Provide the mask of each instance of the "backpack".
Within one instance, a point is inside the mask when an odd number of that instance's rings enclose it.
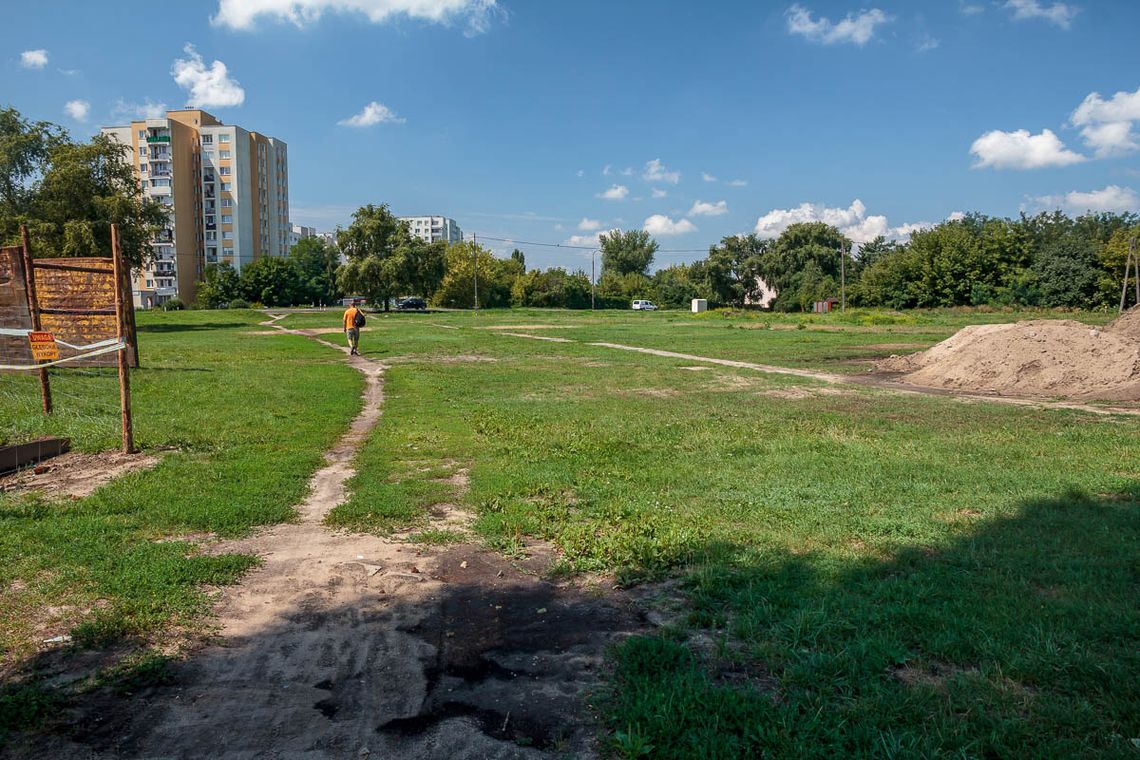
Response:
[[[362,328],[365,324],[366,319],[364,314],[358,307],[355,314],[353,318],[353,324],[354,328],[358,329]]]

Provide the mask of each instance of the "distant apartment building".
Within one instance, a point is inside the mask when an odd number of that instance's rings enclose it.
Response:
[[[450,243],[457,243],[462,241],[462,233],[457,223],[453,219],[442,216],[416,216],[414,217],[399,217],[400,221],[408,223],[412,233],[426,242],[431,243],[439,241]]]
[[[291,224],[288,236],[288,250],[291,250],[301,239],[319,237],[316,228],[297,224]]]
[[[102,133],[116,139],[130,151],[136,174],[146,195],[159,200],[167,208],[167,222],[153,242],[153,260],[132,276],[135,305],[144,308],[159,306],[175,296],[188,303],[196,298],[196,286],[207,264],[229,263],[237,270],[263,256],[284,256],[289,252],[288,156],[285,142],[233,125],[226,125],[207,112],[196,109],[169,111],[165,117],[134,121],[128,126],[102,128]]]

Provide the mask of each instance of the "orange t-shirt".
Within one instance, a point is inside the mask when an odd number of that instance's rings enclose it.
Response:
[[[351,329],[355,327],[354,322],[356,315],[360,310],[356,307],[351,305],[344,313],[343,317],[344,329]]]

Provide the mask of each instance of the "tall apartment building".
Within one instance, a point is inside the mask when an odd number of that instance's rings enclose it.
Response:
[[[167,223],[153,243],[153,261],[134,274],[134,300],[137,307],[147,308],[161,305],[174,296],[188,303],[196,298],[196,285],[208,263],[230,263],[237,270],[263,256],[285,256],[289,249],[288,160],[285,142],[232,125],[226,125],[207,112],[193,108],[167,112],[166,117],[134,121],[128,126],[103,128],[102,133],[113,137],[130,150],[135,171],[146,195],[157,199],[167,207]]]
[[[400,221],[407,222],[412,232],[426,242],[431,243],[439,241],[450,243],[457,243],[462,241],[462,233],[457,223],[453,219],[442,216],[418,216],[416,217],[399,217]]]

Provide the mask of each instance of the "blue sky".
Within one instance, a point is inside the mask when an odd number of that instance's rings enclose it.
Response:
[[[361,204],[386,202],[399,214],[447,214],[468,233],[511,240],[587,244],[600,229],[647,227],[667,250],[657,263],[690,260],[725,235],[755,230],[771,236],[798,219],[823,218],[859,239],[882,231],[895,236],[963,210],[1005,215],[1042,208],[1138,210],[1140,181],[1140,3],[1131,0],[1068,2],[1049,0],[803,0],[799,3],[573,0],[223,0],[149,2],[5,2],[5,25],[10,31],[0,98],[32,118],[58,121],[80,136],[136,116],[147,105],[200,105],[225,121],[282,138],[289,144],[293,220],[331,230]],[[521,245],[531,265],[589,266],[589,253]]]

